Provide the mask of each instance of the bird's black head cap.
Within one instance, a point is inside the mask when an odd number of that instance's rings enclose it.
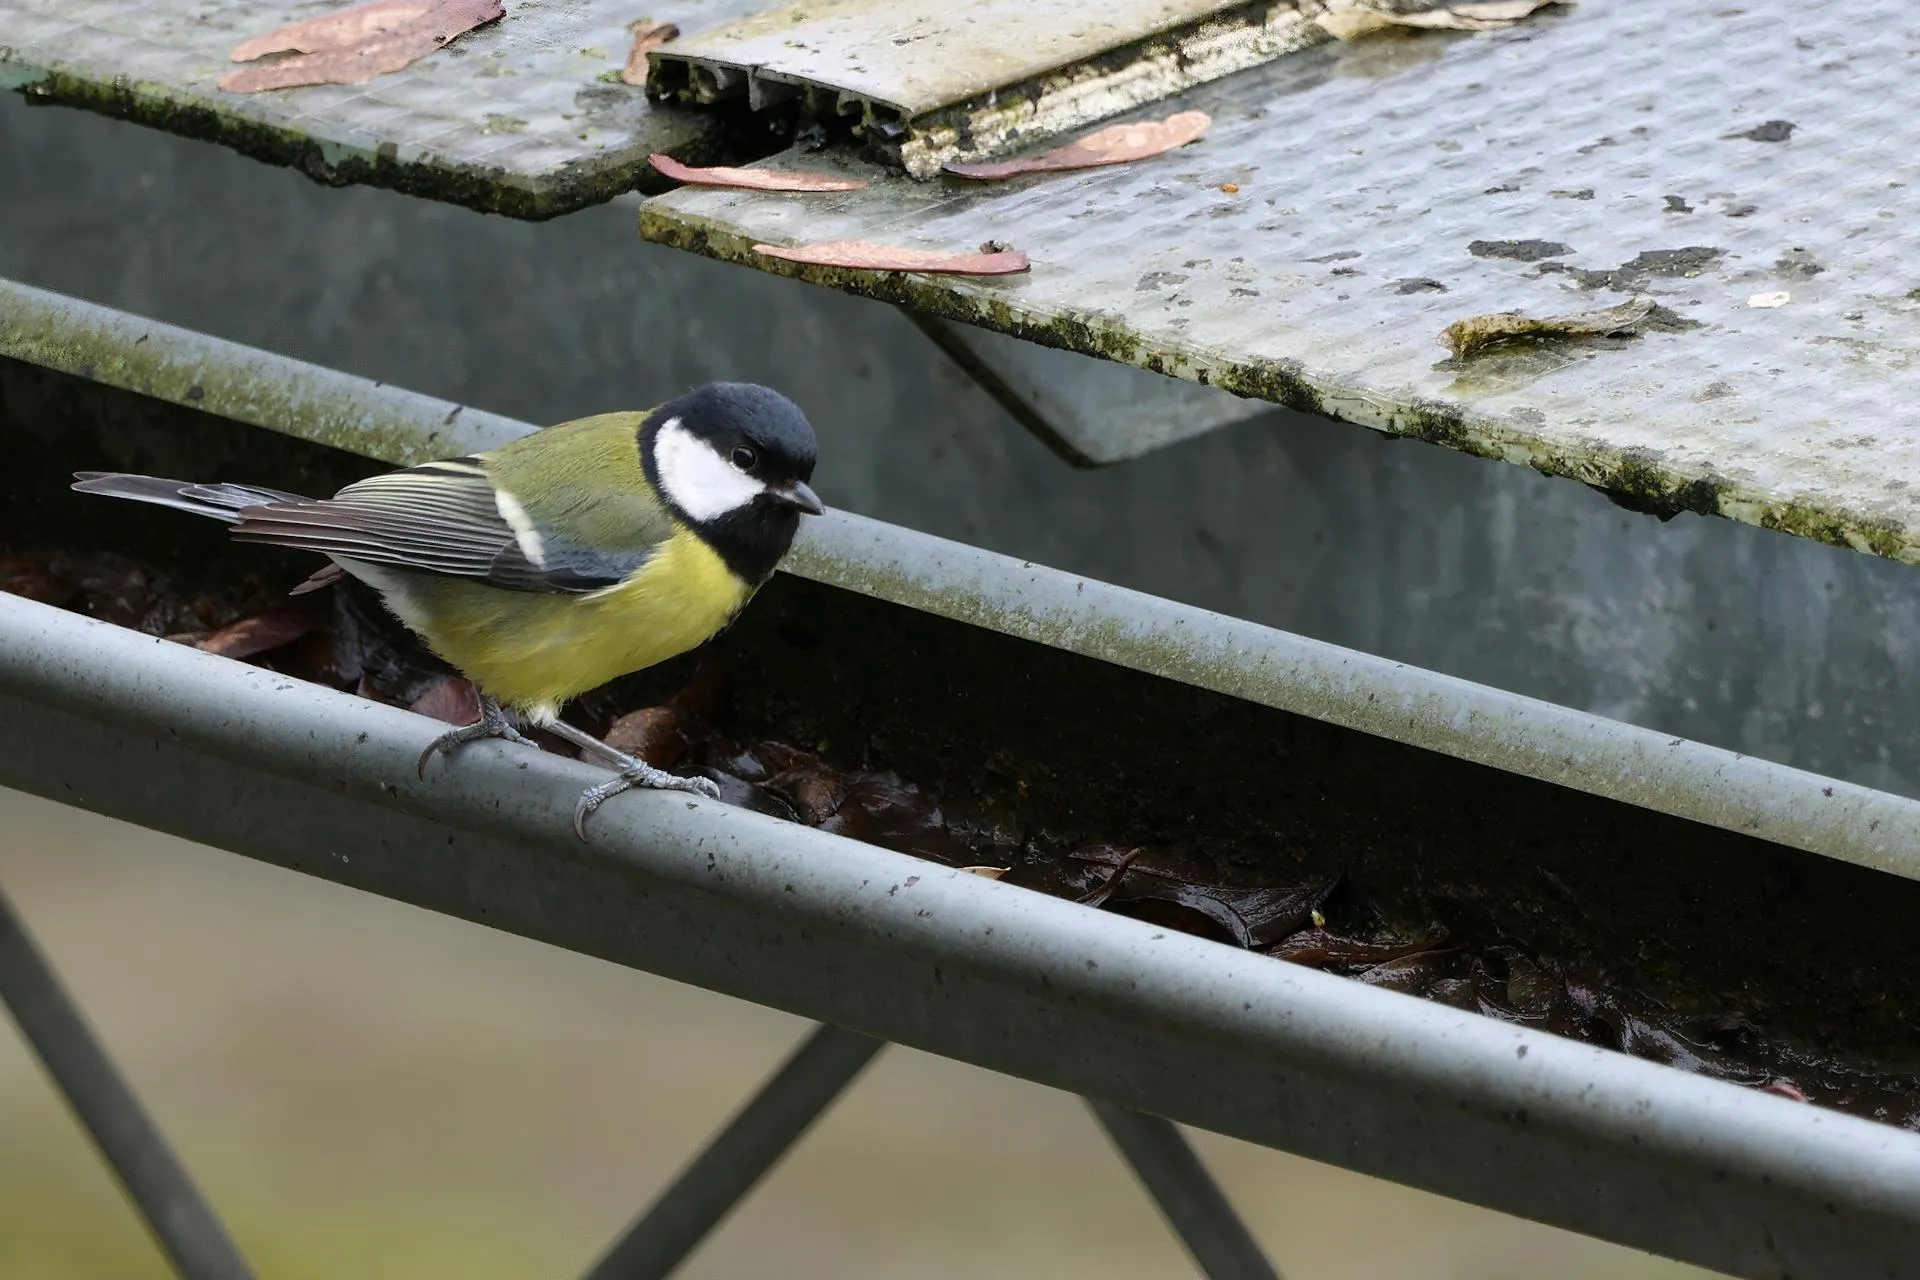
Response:
[[[809,486],[818,454],[814,430],[798,406],[772,388],[750,383],[712,383],[665,404],[649,415],[640,433],[642,461],[649,479],[674,511],[712,546],[736,573],[756,584],[768,577],[789,548],[802,514],[820,514],[821,505]]]

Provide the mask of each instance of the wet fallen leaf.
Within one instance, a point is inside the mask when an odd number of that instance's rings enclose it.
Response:
[[[1425,995],[1435,986],[1441,975],[1437,957],[1433,953],[1421,952],[1373,965],[1353,976],[1355,980],[1365,984],[1416,995]]]
[[[800,820],[812,826],[822,826],[839,813],[847,798],[847,790],[833,774],[825,769],[804,765],[782,771],[767,782],[767,788],[788,802],[800,816]]]
[[[1101,884],[1076,900],[1083,905],[1098,907],[1110,899],[1129,869],[1145,853],[1144,849],[1136,848],[1131,850],[1112,869]]]
[[[1465,359],[1491,346],[1520,339],[1555,340],[1605,336],[1627,332],[1650,315],[1655,307],[1651,298],[1639,297],[1611,308],[1549,317],[1531,317],[1515,312],[1470,317],[1454,322],[1443,331],[1439,339],[1458,358]]]
[[[79,606],[81,611],[99,619],[154,634],[163,634],[186,629],[199,629],[191,625],[153,625],[157,620],[154,615],[159,606],[147,572],[138,565],[119,557],[101,555],[78,567],[75,576],[80,584]]]
[[[1003,867],[980,865],[959,868],[963,871],[990,879],[998,880],[1004,876],[1007,869]]]
[[[863,180],[813,173],[748,168],[714,167],[697,167],[685,165],[666,155],[655,154],[648,157],[652,166],[664,176],[675,181],[698,185],[781,192],[838,192],[864,189],[868,184]]]
[[[1408,12],[1399,12],[1365,3],[1335,4],[1315,21],[1330,34],[1341,40],[1351,40],[1363,35],[1394,27],[1472,31],[1490,30],[1510,26],[1542,8],[1569,3],[1571,0],[1479,0]]]
[[[409,710],[456,726],[471,725],[480,719],[480,711],[477,690],[471,682],[459,677],[448,677],[437,682],[409,705]]]
[[[627,24],[634,37],[620,79],[629,86],[642,87],[646,84],[648,65],[647,54],[679,37],[680,30],[674,23],[643,18]]]
[[[802,264],[869,270],[968,275],[1000,275],[1029,271],[1030,264],[1026,253],[1008,247],[995,252],[966,254],[897,247],[861,241],[840,241],[788,247],[760,244],[754,246],[755,253]]]
[[[325,597],[333,607],[328,632],[331,643],[327,661],[328,683],[357,692],[358,696],[399,706],[410,706],[451,676],[449,671],[369,597],[347,588]]]
[[[1137,848],[1122,850],[1110,845],[1089,845],[1073,851],[1071,859],[1113,867],[1105,881],[1079,900],[1091,906],[1157,902],[1169,904],[1204,917],[1240,946],[1251,949],[1267,948],[1310,924],[1313,911],[1330,895],[1337,882],[1280,886],[1239,886],[1214,882],[1201,867],[1168,855]]]
[[[316,630],[320,621],[307,610],[291,607],[278,607],[245,617],[215,631],[197,645],[202,651],[239,660],[243,660],[284,647]]]
[[[55,572],[47,563],[24,557],[0,557],[0,591],[55,606],[65,605],[79,593],[81,584]]]
[[[371,3],[284,27],[242,43],[230,54],[234,62],[250,62],[276,53],[289,55],[276,61],[227,73],[217,83],[224,91],[246,93],[325,84],[353,85],[402,69],[476,27],[502,18],[505,12],[502,0],[375,0]]]
[[[977,180],[994,180],[1029,174],[1066,171],[1106,166],[1149,159],[1199,139],[1209,127],[1212,119],[1204,112],[1187,110],[1162,120],[1121,124],[1103,128],[1059,149],[1037,156],[997,162],[949,164],[944,168],[949,173]]]
[[[797,820],[824,831],[959,868],[979,864],[980,854],[948,829],[936,797],[891,772],[837,769],[815,754],[782,743],[762,742],[747,751],[723,757],[723,770],[741,778],[758,779],[756,789],[786,807]]]
[[[1565,984],[1566,999],[1571,1008],[1571,1026],[1548,1020],[1548,1028],[1636,1056],[1700,1074],[1757,1086],[1767,1083],[1768,1073],[1752,1064],[1740,1061],[1692,1037],[1670,1017],[1587,979],[1569,979]]]
[[[1311,931],[1302,930],[1285,938],[1267,953],[1288,962],[1321,969],[1372,966],[1413,956],[1437,956],[1459,949],[1447,946],[1444,931],[1423,940],[1381,942],[1349,938],[1324,931],[1323,916]],[[1321,915],[1316,907],[1312,915]]]
[[[975,856],[949,832],[936,796],[915,785],[904,781],[892,772],[853,774],[848,781],[845,800],[834,815],[820,824],[820,829],[950,865],[973,861]]]
[[[618,718],[602,737],[602,742],[615,749],[636,757],[657,768],[671,769],[686,753],[690,745],[683,729],[681,714],[673,706],[655,706],[640,709]]]

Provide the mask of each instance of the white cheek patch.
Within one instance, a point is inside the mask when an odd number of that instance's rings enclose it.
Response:
[[[654,457],[664,495],[693,521],[702,523],[713,520],[752,503],[767,488],[760,481],[737,470],[710,445],[684,429],[677,418],[666,421],[656,435]]]

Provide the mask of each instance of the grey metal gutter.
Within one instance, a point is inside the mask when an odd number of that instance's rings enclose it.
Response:
[[[785,568],[803,577],[1073,652],[1556,784],[1914,879],[1920,879],[1920,802],[1576,711],[835,511],[810,525]],[[0,280],[0,354],[384,461],[408,464],[494,445],[534,429],[522,423]]]
[[[0,783],[353,886],[1003,1072],[1743,1276],[1866,1279],[1920,1275],[1920,1136],[1699,1077],[1232,949],[722,805],[662,793],[624,796],[597,815],[589,846],[571,834],[571,804],[594,771],[561,758],[484,743],[419,781],[411,762],[437,728],[420,717],[16,598],[0,597]]]

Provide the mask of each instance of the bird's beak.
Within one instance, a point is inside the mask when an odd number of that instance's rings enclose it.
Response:
[[[811,515],[822,515],[825,510],[823,503],[808,485],[798,480],[769,489],[770,496],[779,502]]]

